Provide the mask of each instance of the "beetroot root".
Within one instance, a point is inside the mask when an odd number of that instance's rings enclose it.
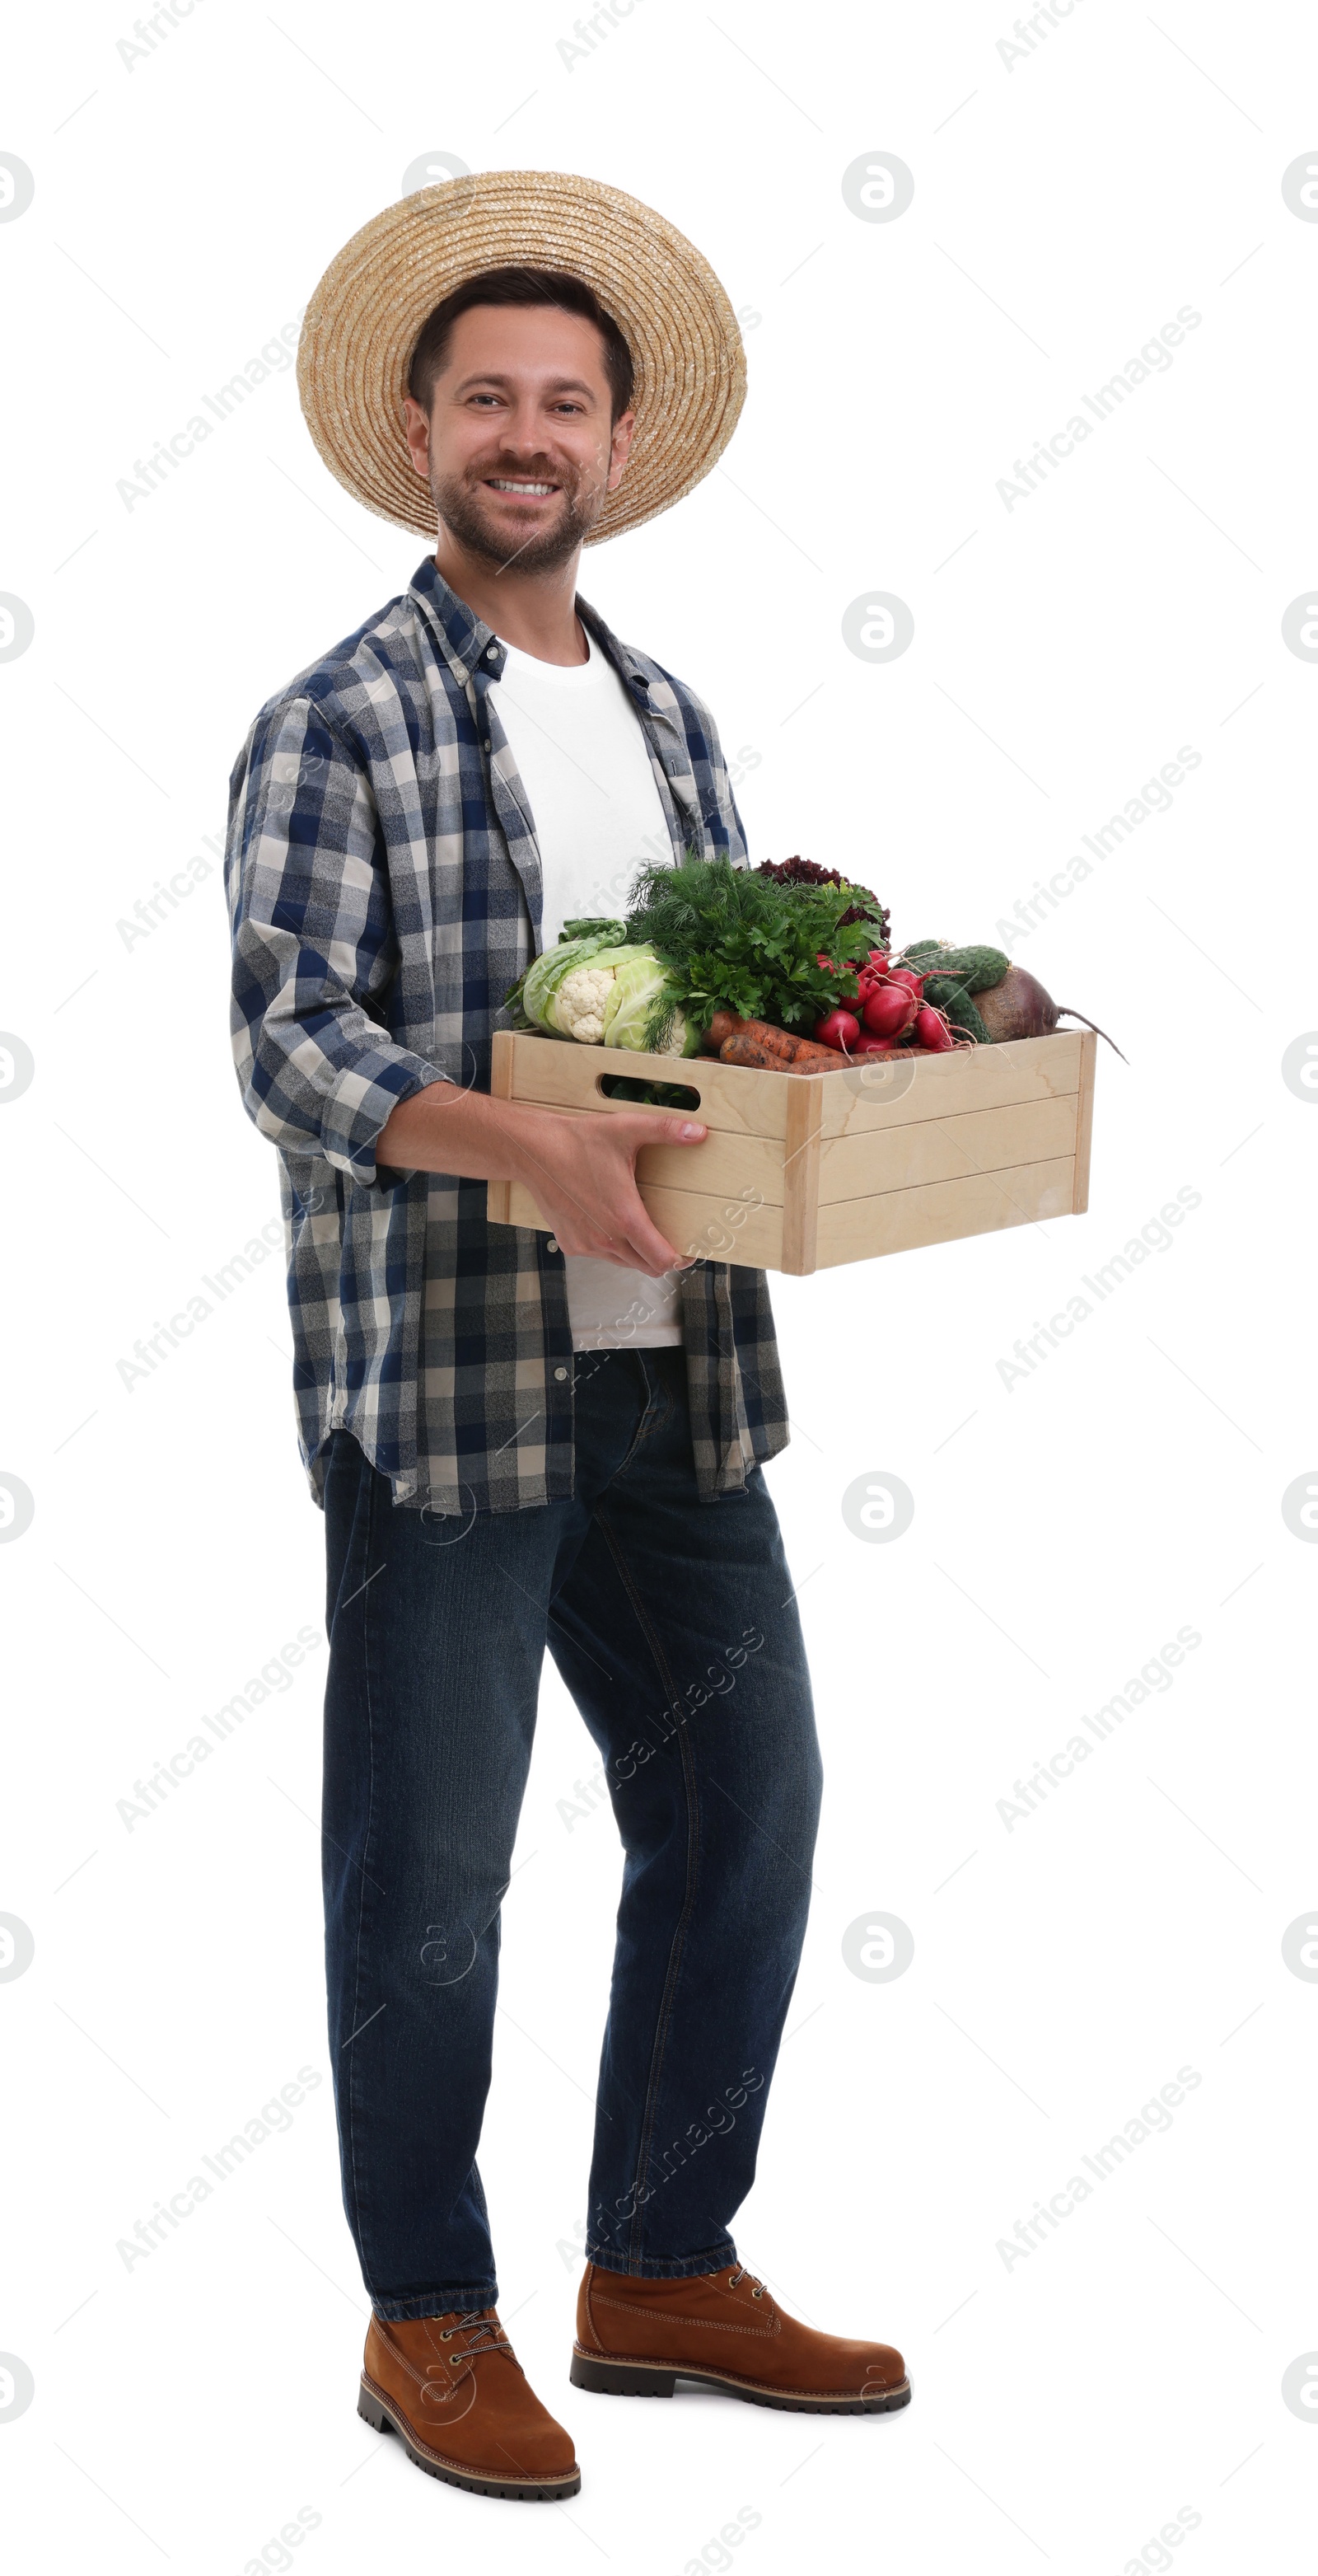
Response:
[[[1077,1019],[1103,1038],[1127,1062],[1122,1052],[1102,1029],[1071,1006],[1057,1005],[1038,979],[1021,967],[1013,964],[998,984],[975,995],[975,1005],[991,1042],[999,1043],[1051,1034],[1061,1018]]]

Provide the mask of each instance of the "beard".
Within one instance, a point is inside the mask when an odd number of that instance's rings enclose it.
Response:
[[[554,481],[559,487],[557,512],[553,523],[519,539],[512,530],[494,525],[484,493],[484,480],[501,470],[493,464],[444,478],[432,463],[430,483],[437,514],[446,528],[469,553],[501,570],[515,563],[521,571],[532,573],[554,569],[570,559],[598,520],[607,496],[605,477],[595,483],[584,469],[543,469],[521,463],[501,469],[508,479]]]

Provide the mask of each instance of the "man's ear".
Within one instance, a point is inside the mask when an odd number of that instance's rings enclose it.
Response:
[[[430,414],[410,396],[405,396],[403,401],[404,431],[406,442],[414,469],[423,481],[429,482],[430,440]]]
[[[614,424],[611,435],[610,463],[605,488],[610,493],[619,488],[634,434],[636,416],[633,410],[627,410]]]

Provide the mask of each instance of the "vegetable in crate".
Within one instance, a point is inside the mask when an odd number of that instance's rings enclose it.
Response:
[[[807,1029],[852,992],[856,962],[867,955],[881,913],[872,896],[830,871],[785,875],[735,867],[727,858],[688,856],[679,866],[649,863],[638,873],[629,914],[628,937],[652,947],[666,967],[673,1000],[658,999],[647,1023],[648,1044],[658,1045],[668,1017],[678,1006],[703,1029],[723,1007],[742,1018],[768,1021],[789,1030]],[[789,860],[780,868],[804,872],[811,863]]]
[[[821,1018],[814,1026],[813,1037],[816,1043],[847,1053],[855,1046],[861,1034],[861,1025],[855,1014],[844,1006],[838,1006]]]
[[[615,970],[612,990],[604,1012],[604,1044],[609,1047],[679,1056],[693,1055],[700,1047],[700,1025],[676,1007],[673,987],[667,971],[649,944],[608,952],[621,960]]]
[[[567,923],[557,945],[535,960],[505,999],[528,1026],[582,1043],[637,1049],[645,1043],[644,1028],[658,1001],[665,1004],[668,1024],[657,1052],[679,1055],[696,1051],[700,1033],[675,1007],[663,968],[653,951],[624,940],[625,925],[615,920]]]
[[[948,1019],[981,1042],[1003,1043],[1050,1034],[1062,1018],[1078,1019],[1121,1053],[1107,1034],[1073,1006],[1057,1005],[1038,980],[999,951],[988,946],[955,948],[937,940],[913,942],[902,954],[923,975],[926,998],[942,1009]]]
[[[1045,1035],[1055,1029],[1061,1017],[1077,1019],[1105,1040],[1126,1061],[1123,1053],[1103,1030],[1072,1006],[1057,1005],[1039,981],[1025,970],[1013,964],[999,982],[979,996],[979,1009],[990,1040],[996,1042]]]
[[[872,1035],[880,1038],[895,1039],[904,1035],[911,1027],[921,1006],[922,994],[903,979],[894,977],[874,986],[864,1001],[861,1016],[864,1027]]]
[[[609,944],[606,936],[598,934],[562,942],[538,958],[526,973],[521,994],[522,1005],[529,1019],[552,1034],[600,1045],[604,1036],[604,1014],[618,967],[631,953],[625,944]]]
[[[755,872],[780,884],[816,887],[826,885],[846,887],[854,899],[838,924],[841,929],[862,921],[877,929],[881,944],[886,944],[889,916],[888,909],[880,905],[870,890],[853,881],[844,880],[838,871],[825,869],[813,862],[795,856],[781,863],[763,862]]]
[[[626,938],[626,925],[616,921],[599,921],[589,928],[577,922],[566,926],[556,945],[535,958],[506,994],[504,1003],[521,1026],[565,1035],[552,1011],[559,986],[609,947],[622,945]],[[578,1007],[585,988],[578,985],[573,988],[571,1017],[583,1016]]]
[[[1011,964],[1005,953],[985,945],[955,946],[933,939],[912,942],[901,951],[903,962],[918,973],[923,984],[923,999],[944,1015],[950,1025],[980,1044],[989,1042],[989,1032],[973,997],[999,982]]]
[[[738,1020],[717,1047],[722,1062],[784,1072],[820,1072],[837,1067],[847,1060],[838,1050],[795,1035],[763,1020]],[[728,1019],[731,1015],[718,1014],[717,1021]]]

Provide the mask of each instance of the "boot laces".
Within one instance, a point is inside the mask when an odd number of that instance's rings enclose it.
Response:
[[[750,2275],[743,2264],[738,2263],[729,2276],[729,2287],[734,2289],[747,2280],[751,2285],[751,2295],[756,2299],[762,2298],[765,2291],[765,2286],[758,2276]]]
[[[460,2360],[497,2349],[506,2350],[512,2358],[511,2344],[496,2314],[492,2312],[488,2315],[476,2316],[440,2331],[440,2341],[448,2341],[459,2335],[466,2337],[461,2354],[450,2356],[451,2366],[457,2367]]]

